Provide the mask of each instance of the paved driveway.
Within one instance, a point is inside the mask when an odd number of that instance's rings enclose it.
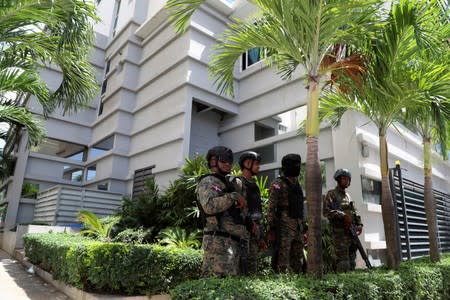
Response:
[[[17,261],[11,258],[7,253],[0,249],[0,300],[25,300],[29,299],[34,300],[66,300],[70,299],[69,297],[55,289],[52,285],[48,284],[36,275],[27,273],[23,266]]]

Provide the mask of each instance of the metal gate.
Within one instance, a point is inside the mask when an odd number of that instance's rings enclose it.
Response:
[[[399,166],[391,170],[390,176],[393,195],[395,200],[394,203],[396,204],[400,235],[400,240],[403,259],[409,259],[429,255],[429,245],[428,230],[425,213],[424,202],[424,186],[408,179],[402,178],[401,168]],[[450,195],[434,190],[434,195],[436,203],[438,224],[438,237],[439,247],[441,252],[450,252]]]

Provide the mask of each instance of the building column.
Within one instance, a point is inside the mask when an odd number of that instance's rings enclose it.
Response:
[[[27,147],[28,143],[28,131],[22,131],[21,139],[19,143],[18,151],[16,153],[17,158],[14,172],[13,179],[8,188],[6,199],[8,206],[6,215],[4,228],[7,230],[15,227],[21,197],[22,187],[26,169],[28,157],[29,152]]]

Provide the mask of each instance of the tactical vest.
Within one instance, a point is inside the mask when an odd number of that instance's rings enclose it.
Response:
[[[294,218],[303,218],[303,211],[304,207],[303,206],[304,198],[302,189],[299,184],[298,182],[294,183],[291,183],[287,177],[281,176],[283,177],[280,177],[286,185],[288,190],[288,213],[289,217]]]
[[[336,202],[335,204],[337,207],[333,209],[340,210],[341,210],[345,213],[351,215],[351,214],[353,211],[352,205],[350,200],[347,196],[347,195],[346,191],[343,196],[341,193],[340,193],[335,189],[333,190],[332,191],[333,195]]]
[[[353,206],[353,201],[348,197],[346,192],[341,193],[336,189],[329,191],[333,194],[334,200],[333,206],[329,208],[335,210],[339,210],[352,217],[352,224],[361,224],[360,216],[357,215],[355,210]],[[339,218],[336,218],[332,220],[333,226],[333,231],[338,232],[346,231],[345,225],[343,219]]]
[[[261,200],[260,191],[257,185],[254,181],[250,181],[245,178],[241,179],[245,187],[246,196],[248,209],[248,213],[251,218],[257,218],[258,220],[262,218],[262,205]]]
[[[206,224],[206,218],[215,216],[217,220],[218,225],[220,228],[220,218],[223,216],[230,216],[233,220],[234,223],[239,224],[244,224],[244,220],[241,216],[240,209],[233,205],[225,211],[215,214],[207,214],[204,210],[201,204],[196,196],[196,203],[198,207],[200,214],[200,218],[204,227]],[[213,173],[210,174],[206,174],[200,177],[199,182],[204,178],[208,176],[214,176],[225,184],[226,188],[223,192],[228,193],[234,192],[234,186],[229,182],[225,176]]]

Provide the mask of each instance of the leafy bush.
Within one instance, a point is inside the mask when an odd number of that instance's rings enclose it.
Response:
[[[36,198],[36,195],[39,191],[39,184],[35,184],[30,182],[24,181],[22,185],[22,187],[21,196],[27,198]]]
[[[335,261],[335,251],[333,241],[332,228],[328,221],[322,221],[322,246],[323,252],[322,250],[323,265],[324,273],[328,273],[333,272],[336,270]]]
[[[150,241],[154,241],[156,234],[163,228],[170,226],[171,224],[166,221],[162,216],[164,215],[164,200],[159,193],[159,189],[152,177],[146,181],[146,185],[143,193],[133,199],[126,197],[123,198],[122,204],[117,211],[116,216],[119,216],[119,221],[114,229],[114,236],[125,229],[134,228],[143,228],[151,230]]]
[[[171,183],[166,192],[164,204],[165,209],[162,212],[164,220],[171,226],[175,226],[184,228],[190,231],[197,229],[203,229],[203,225],[196,202],[195,187],[202,176],[209,173],[209,171],[205,157],[200,155],[193,158],[194,159],[185,158],[185,165],[181,168],[182,173],[180,177]],[[232,174],[236,176],[240,175],[239,165],[233,164]]]
[[[185,165],[181,168],[182,173],[176,180],[171,183],[164,194],[160,194],[157,186],[153,179],[147,180],[145,189],[143,193],[133,199],[126,197],[123,198],[123,203],[116,213],[121,219],[114,230],[115,234],[129,228],[149,228],[152,230],[151,241],[155,243],[157,234],[164,228],[171,227],[181,227],[191,232],[197,229],[203,229],[203,225],[196,202],[195,188],[201,177],[209,172],[205,158],[200,155],[190,159],[185,157]],[[263,205],[266,211],[268,200],[267,177],[263,177],[257,181],[262,193],[263,199]],[[238,176],[240,171],[238,165],[233,165],[233,174]]]
[[[142,228],[133,229],[135,228],[129,228],[122,231],[117,234],[112,240],[114,242],[130,243],[141,244],[147,243],[151,238],[152,230],[152,228],[148,229],[145,229],[141,227]]]
[[[165,197],[165,205],[167,209],[165,211],[165,218],[171,226],[176,226],[185,228],[189,230],[202,229],[202,224],[196,202],[195,188],[200,178],[209,172],[205,158],[202,156],[197,156],[192,159],[185,158],[185,165],[181,168],[182,175],[177,179],[171,183],[166,192]]]
[[[200,239],[201,237],[201,231],[196,229],[192,232],[188,234],[184,229],[177,227],[173,228],[167,228],[161,231],[158,236],[159,244],[164,245],[170,247],[191,247],[195,249],[199,249],[201,245]]]
[[[356,300],[375,299],[393,300],[408,299],[450,299],[450,255],[446,253],[440,263],[433,264],[426,258],[402,263],[398,271],[387,270],[383,268],[377,268],[372,271],[358,270],[350,273],[325,275],[322,280],[315,280],[307,276],[295,275],[272,275],[256,277],[233,277],[221,279],[202,279],[185,282],[171,290],[171,299],[309,299],[352,299]]]
[[[180,283],[190,279],[197,279],[200,271],[202,256],[202,251],[186,248],[169,248],[157,245],[139,245],[119,243],[106,243],[92,240],[82,237],[63,234],[28,234],[24,236],[25,252],[31,262],[52,273],[53,278],[60,280],[66,283],[89,291],[126,294],[154,294],[166,292]]]

